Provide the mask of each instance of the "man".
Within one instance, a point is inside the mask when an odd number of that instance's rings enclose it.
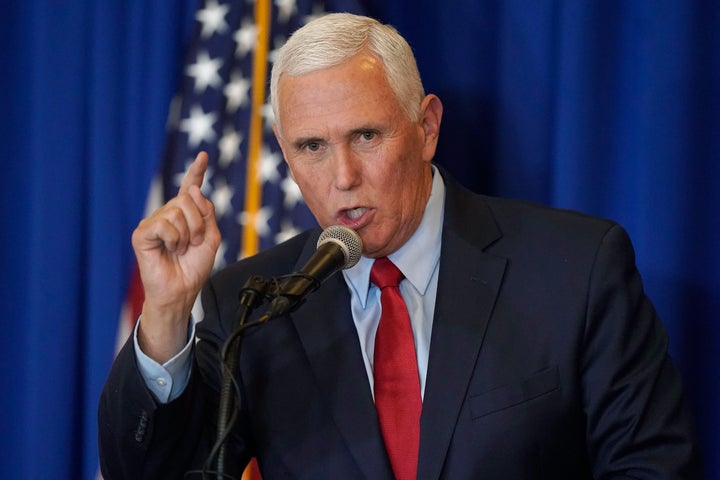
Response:
[[[249,331],[243,340],[237,377],[242,413],[228,447],[229,471],[237,475],[252,456],[257,457],[264,478],[477,479],[699,478],[697,458],[678,373],[667,355],[667,337],[641,285],[629,239],[617,224],[575,213],[471,194],[433,164],[443,107],[436,95],[425,95],[409,45],[392,29],[368,18],[335,13],[314,21],[294,34],[280,52],[270,80],[277,138],[306,202],[322,228],[340,223],[359,232],[364,254],[357,266],[331,278],[296,311]],[[217,273],[203,288],[204,319],[197,324],[197,345],[190,313],[194,299],[208,277],[220,239],[211,204],[199,191],[208,159],[201,153],[189,170],[177,197],[139,224],[132,237],[146,295],[139,326],[114,363],[99,409],[101,465],[105,478],[177,478],[201,466],[213,445],[220,378],[219,349],[236,326],[237,293],[251,274],[271,278],[298,270],[313,253],[320,229],[312,230]],[[377,270],[389,260],[401,270],[399,287],[412,353],[388,370],[383,364],[401,342],[379,337],[397,303],[389,303]],[[386,406],[387,375],[409,380],[395,405]],[[395,408],[401,425],[388,426],[386,408]]]

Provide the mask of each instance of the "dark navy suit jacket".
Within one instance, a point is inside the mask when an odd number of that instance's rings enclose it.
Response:
[[[621,227],[608,221],[522,202],[475,195],[463,189],[443,172],[447,189],[438,288],[422,414],[418,479],[483,479],[700,478],[691,424],[678,373],[667,355],[668,337],[642,287],[629,238]],[[229,455],[238,473],[251,457],[257,457],[265,480],[281,478],[326,479],[392,479],[391,469],[383,444],[350,307],[350,296],[342,275],[334,275],[293,314],[268,322],[246,334],[241,348],[239,381],[243,412]],[[112,367],[99,407],[101,465],[106,480],[181,478],[184,472],[201,464],[215,438],[219,347],[236,324],[237,293],[250,275],[277,276],[298,270],[313,253],[319,230],[312,230],[268,251],[235,264],[214,276],[202,292],[206,317],[200,324],[190,385],[177,400],[161,406],[145,386],[137,370],[132,342],[127,344]]]

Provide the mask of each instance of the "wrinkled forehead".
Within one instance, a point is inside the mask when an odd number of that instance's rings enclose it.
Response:
[[[285,128],[286,123],[292,119],[309,115],[319,117],[322,113],[337,114],[339,109],[345,109],[359,115],[369,103],[379,102],[387,107],[395,108],[398,104],[397,99],[388,81],[384,66],[378,57],[364,51],[336,65],[298,75],[282,74],[277,84],[275,120],[278,130]]]

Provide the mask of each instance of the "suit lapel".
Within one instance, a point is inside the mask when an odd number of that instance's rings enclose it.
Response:
[[[447,192],[438,288],[421,422],[421,435],[418,478],[439,478],[441,470],[481,347],[485,332],[505,270],[506,260],[482,251],[501,236],[500,232],[486,204],[479,197],[464,192],[444,174]]]
[[[505,270],[506,260],[483,251],[502,235],[486,203],[480,197],[469,193],[456,183],[441,169],[446,186],[446,203],[438,288],[421,422],[421,433],[418,478],[439,478],[456,424]],[[291,315],[320,389],[349,450],[366,478],[381,479],[392,478],[391,469],[384,446],[370,389],[368,383],[356,329],[350,312],[350,296],[343,278],[340,274],[333,276],[316,292],[307,297],[306,304]],[[316,236],[311,237],[296,266],[300,268],[315,250]]]
[[[291,316],[320,389],[337,426],[356,462],[366,478],[388,478],[391,472],[381,435],[355,326],[350,312],[350,296],[342,274],[336,274],[326,281],[320,289],[308,296],[305,304]],[[300,259],[299,266],[314,252],[314,244],[309,243]]]

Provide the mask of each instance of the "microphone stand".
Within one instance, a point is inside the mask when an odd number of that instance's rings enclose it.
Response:
[[[222,384],[219,401],[217,431],[216,441],[206,463],[206,467],[202,472],[207,472],[207,465],[217,454],[215,473],[218,480],[230,478],[224,473],[225,469],[227,449],[227,440],[236,421],[240,407],[241,398],[238,386],[235,380],[238,366],[240,346],[244,331],[249,328],[265,321],[267,316],[264,316],[252,323],[246,323],[247,319],[254,309],[263,303],[270,282],[259,276],[252,276],[246,282],[239,294],[240,305],[238,309],[238,316],[237,328],[228,338],[223,346],[221,354],[222,376]],[[236,396],[237,405],[234,405],[232,393],[234,389]]]
[[[274,278],[269,281],[259,276],[253,276],[248,279],[239,294],[238,320],[236,329],[227,339],[222,348],[221,357],[222,383],[218,408],[218,416],[216,441],[211,450],[201,471],[203,480],[209,472],[217,475],[217,480],[233,478],[224,474],[227,451],[227,440],[240,412],[241,392],[235,378],[238,369],[240,346],[244,331],[248,328],[288,313],[299,307],[304,301],[306,295],[318,289],[321,283],[339,269],[350,268],[358,262],[362,249],[362,241],[357,233],[346,227],[335,225],[325,229],[318,240],[316,252],[299,272],[284,277]],[[246,323],[253,309],[262,304],[265,298],[272,299],[269,309],[266,313],[251,323]],[[215,458],[217,467],[214,471],[209,468]],[[233,396],[233,392],[237,405],[233,405]],[[187,474],[197,474],[196,470]]]
[[[304,296],[320,287],[320,282],[314,276],[300,272],[268,280],[260,276],[253,276],[248,279],[238,295],[240,303],[237,313],[237,327],[226,340],[221,351],[222,384],[219,398],[216,440],[201,471],[203,480],[207,479],[206,474],[215,474],[217,480],[234,479],[225,472],[227,449],[227,441],[236,422],[240,410],[241,394],[235,378],[238,367],[240,347],[244,333],[247,329],[294,310],[304,303]],[[254,309],[261,305],[265,299],[271,299],[268,311],[255,321],[247,323],[248,318]],[[215,469],[210,467],[215,458]],[[185,474],[197,473],[197,470]],[[235,397],[237,405],[233,401]]]

